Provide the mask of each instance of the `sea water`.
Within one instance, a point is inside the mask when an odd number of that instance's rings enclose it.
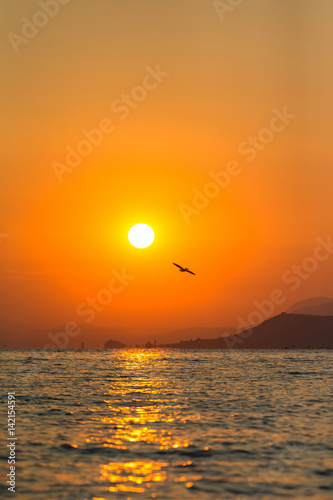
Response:
[[[1,372],[2,404],[1,429],[4,433],[1,452],[2,473],[1,496],[26,500],[123,499],[212,499],[333,499],[333,454],[332,423],[333,353],[328,351],[226,351],[138,350],[111,351],[91,350],[53,352],[43,351],[1,351]],[[9,491],[5,475],[9,473],[7,438],[7,392],[15,392],[15,494]]]

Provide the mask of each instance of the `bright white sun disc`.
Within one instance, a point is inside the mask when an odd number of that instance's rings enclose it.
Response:
[[[128,234],[128,238],[130,242],[134,247],[139,248],[145,248],[149,246],[153,243],[155,236],[153,229],[149,225],[145,224],[137,224],[132,226]]]

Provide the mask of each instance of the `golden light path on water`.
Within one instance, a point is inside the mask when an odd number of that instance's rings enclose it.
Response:
[[[19,442],[20,449],[18,471],[21,497],[27,500],[227,500],[258,498],[273,500],[277,498],[296,499],[332,500],[332,455],[331,382],[333,375],[332,351],[326,351],[177,351],[157,349],[127,350],[75,350],[51,352],[2,351],[0,368],[0,384],[11,378],[17,399]]]
[[[136,443],[143,450],[145,445],[152,445],[160,450],[187,448],[191,442],[187,439],[183,439],[162,427],[154,428],[155,423],[173,423],[178,422],[183,424],[201,419],[199,413],[184,417],[182,410],[186,401],[185,395],[180,402],[180,397],[164,399],[162,393],[167,392],[170,397],[170,389],[162,377],[155,376],[145,381],[143,387],[141,378],[133,381],[132,377],[136,370],[142,370],[143,365],[148,365],[163,355],[158,351],[152,350],[147,351],[122,351],[124,367],[131,375],[123,378],[123,384],[114,386],[108,390],[111,398],[104,400],[112,417],[97,418],[92,416],[92,420],[100,420],[101,423],[115,427],[112,437],[104,439],[103,446],[118,450],[130,450],[135,453]],[[140,460],[136,461],[118,461],[100,465],[100,482],[112,485],[106,487],[109,492],[147,493],[150,498],[156,498],[157,493],[153,491],[154,483],[161,483],[168,479],[167,470],[170,466],[170,462],[163,460]],[[202,479],[199,474],[180,474],[172,478],[175,483],[185,483],[186,488],[192,488],[194,480]],[[175,460],[172,465],[181,468],[189,468],[192,464],[192,460],[183,461]],[[123,405],[130,396],[130,404]],[[86,438],[87,442],[92,443],[93,439]],[[131,380],[130,387],[125,380]],[[97,497],[93,500],[105,500]],[[97,411],[91,407],[92,412]],[[98,442],[98,437],[93,440]]]

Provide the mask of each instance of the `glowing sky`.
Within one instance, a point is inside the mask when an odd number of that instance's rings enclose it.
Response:
[[[36,14],[44,3],[27,0],[23,2],[2,2],[0,19],[2,68],[2,138],[0,254],[1,272],[1,318],[42,327],[57,325],[75,318],[78,306],[107,286],[116,270],[134,277],[96,316],[96,324],[122,328],[210,326],[235,325],[238,314],[247,315],[254,309],[253,302],[266,300],[274,289],[282,289],[286,298],[273,312],[279,312],[299,299],[319,295],[332,296],[333,255],[313,266],[293,291],[284,274],[314,255],[318,237],[326,240],[332,231],[333,185],[331,122],[333,75],[331,60],[333,3],[329,0],[246,0],[223,17],[211,0],[62,1],[52,16]],[[144,222],[155,230],[155,242],[145,250],[130,246],[127,235],[132,225]],[[194,270],[196,276],[178,272],[172,261]],[[34,28],[26,20],[33,20],[42,27]]]

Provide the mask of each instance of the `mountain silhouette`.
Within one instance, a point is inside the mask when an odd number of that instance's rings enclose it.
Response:
[[[300,301],[292,305],[287,311],[288,313],[303,314],[307,314],[325,316],[333,316],[333,299],[326,297],[315,297],[301,301]]]
[[[104,347],[106,349],[119,349],[128,347],[124,344],[120,342],[113,340],[107,340],[109,341],[105,342]]]
[[[243,331],[238,334],[227,337],[221,337],[214,339],[198,339],[191,341],[185,341],[175,344],[168,344],[159,347],[190,349],[281,349],[289,348],[292,349],[318,349],[322,348],[329,349],[333,348],[333,316],[320,316],[283,313],[279,315],[269,319],[251,329]]]

